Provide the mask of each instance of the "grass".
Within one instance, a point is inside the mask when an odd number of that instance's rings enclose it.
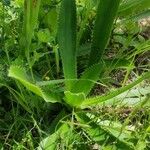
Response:
[[[10,2],[6,1],[0,2],[0,20],[2,23],[0,26],[0,149],[27,150],[39,149],[37,150],[53,150],[57,149],[66,150],[79,149],[126,150],[148,150],[150,147],[150,125],[149,80],[149,42],[148,26],[138,26],[142,18],[146,19],[150,3],[146,0],[137,1],[131,0],[123,1],[117,0],[97,1],[90,0],[89,2],[76,0],[48,1],[50,0],[43,1],[25,0],[25,3],[15,0]],[[108,10],[110,10],[111,14],[107,14]],[[130,12],[133,16],[128,16]]]
[[[8,101],[8,103],[5,107],[2,103],[1,108],[5,109],[1,111],[1,129],[0,127],[1,133],[1,146],[5,149],[33,149],[38,146],[39,142],[41,141],[43,137],[47,136],[50,131],[49,126],[52,120],[51,116],[55,117],[58,112],[59,107],[57,111],[55,106],[50,112],[50,107],[43,108],[40,112],[37,110],[32,114],[27,112],[22,109],[22,107],[14,102]],[[149,105],[143,107],[137,108],[132,107],[128,106],[119,106],[114,103],[114,106],[110,106],[96,107],[91,109],[87,111],[89,115],[91,112],[96,117],[92,119],[93,122],[101,120],[108,120],[117,122],[121,122],[123,124],[127,122],[126,127],[128,126],[129,130],[132,131],[132,136],[131,140],[135,140],[135,143],[147,143],[148,145],[149,137],[149,130],[148,132],[150,118],[149,111]],[[88,123],[84,124],[80,124],[75,121],[73,126],[73,130],[78,133],[79,136],[83,138],[79,141],[74,139],[74,142],[70,144],[71,147],[75,147],[78,145],[84,146],[87,149],[96,145],[95,141],[91,140],[90,136],[83,130],[83,131],[78,132],[80,126],[88,126]],[[113,147],[113,142],[107,140],[103,142],[103,147]],[[58,148],[62,143],[57,142]]]

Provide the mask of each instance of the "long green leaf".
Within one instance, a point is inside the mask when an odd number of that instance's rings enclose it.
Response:
[[[76,69],[77,71],[76,62],[76,7],[75,0],[62,0],[61,5],[59,18],[58,33],[58,40],[60,51],[61,56],[62,60],[63,68],[65,79],[74,79],[78,76],[77,75]],[[70,90],[71,86],[71,81],[67,81],[69,82],[66,82],[67,90]]]
[[[108,42],[111,32],[114,20],[116,16],[120,2],[122,0],[100,0],[100,2],[97,11],[97,15],[95,25],[93,38],[91,50],[89,62],[89,65],[92,65],[99,62],[103,54]]]
[[[130,142],[127,142],[127,139],[130,139],[130,132],[127,130],[120,131],[122,130],[122,128],[121,124],[107,120],[103,121],[98,120],[96,117],[91,119],[87,114],[83,112],[84,113],[76,113],[75,115],[77,120],[82,124],[86,124],[88,126],[84,128],[84,125],[82,129],[89,135],[92,140],[98,143],[104,143],[106,140],[106,136],[109,136],[110,138],[114,137],[116,139],[117,143],[118,141],[129,149],[134,145]],[[90,116],[92,115],[90,114],[89,114]]]
[[[142,19],[149,18],[150,14],[150,9],[148,10],[146,10],[131,17],[128,19],[132,19],[133,21],[137,21]]]
[[[35,26],[36,28],[37,23],[39,10],[40,6],[41,0],[31,0],[31,15],[30,22],[32,30],[33,32],[34,30]]]
[[[72,88],[72,92],[77,93],[83,92],[87,97],[88,94],[91,90],[95,83],[98,79],[101,71],[103,67],[103,64],[101,63],[97,63],[99,64],[94,64],[94,65],[86,69],[83,73],[79,80],[75,82],[75,83]]]
[[[25,53],[28,60],[29,59],[30,47],[30,46],[32,39],[35,27],[36,27],[38,19],[39,9],[41,0],[25,0],[24,3],[24,18],[23,27],[23,31],[20,42],[20,46],[24,49],[25,49]]]
[[[111,60],[107,59],[106,61],[105,59],[103,63],[94,64],[93,66],[92,66],[86,69],[81,76],[80,79],[75,82],[72,88],[72,91],[70,92],[76,93],[80,93],[82,92],[87,96],[93,87],[97,82],[97,80],[103,76],[103,72],[108,71],[106,72],[110,72],[114,69],[120,68],[124,68],[128,66],[129,66],[129,61],[128,61],[125,59],[112,59],[114,60],[110,59]]]
[[[11,66],[9,70],[9,72],[8,76],[14,78],[22,83],[26,88],[34,93],[39,96],[43,98],[46,102],[50,102],[54,103],[56,102],[60,102],[60,99],[57,94],[53,93],[51,93],[43,88],[38,86],[39,85],[34,84],[30,78],[26,73],[24,69],[18,66]]]
[[[120,7],[118,12],[118,16],[121,17],[130,17],[141,13],[149,9],[150,9],[150,0],[128,0],[128,1],[123,3]]]
[[[142,77],[141,77],[135,81],[128,85],[124,87],[120,88],[117,90],[113,91],[108,94],[103,96],[99,96],[91,98],[88,99],[83,102],[81,106],[82,108],[86,108],[92,105],[96,105],[104,102],[119,95],[124,92],[132,88],[143,81],[143,80],[148,79],[150,78],[150,72],[145,73]]]
[[[40,142],[39,146],[38,146],[37,150],[56,150],[61,138],[64,139],[62,138],[66,138],[65,137],[69,131],[70,130],[68,125],[64,124],[56,131],[56,132],[50,135]]]

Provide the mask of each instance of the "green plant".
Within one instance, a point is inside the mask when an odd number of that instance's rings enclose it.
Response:
[[[40,3],[40,1],[29,0],[29,1],[25,0],[24,13],[25,13],[24,18],[23,33],[21,37],[20,46],[24,53],[28,64],[28,66],[11,65],[10,67],[8,76],[13,78],[22,83],[27,89],[40,97],[49,103],[58,103],[62,104],[64,111],[61,111],[54,121],[51,126],[53,130],[50,136],[42,141],[39,147],[41,150],[41,146],[48,149],[56,149],[59,143],[61,148],[73,149],[72,144],[76,139],[80,140],[80,136],[76,133],[75,126],[77,126],[77,130],[82,129],[91,137],[93,141],[100,143],[104,141],[106,137],[110,136],[113,141],[117,140],[117,144],[124,145],[132,150],[134,146],[133,142],[128,142],[131,132],[122,129],[120,123],[112,122],[114,128],[110,128],[109,124],[112,123],[109,120],[103,121],[99,124],[91,119],[85,110],[95,105],[103,105],[103,103],[129,90],[144,80],[149,79],[150,75],[150,71],[146,73],[128,85],[104,95],[95,97],[91,97],[89,94],[95,84],[102,84],[98,81],[102,78],[103,74],[107,69],[109,62],[113,64],[111,60],[103,58],[109,41],[114,21],[115,21],[121,0],[110,0],[100,1],[97,8],[96,20],[94,24],[93,36],[87,66],[80,76],[77,72],[77,56],[78,58],[77,50],[79,42],[77,42],[77,22],[76,5],[75,0],[62,0],[61,3],[58,22],[58,32],[57,36],[59,49],[63,68],[64,79],[56,79],[48,81],[44,81],[35,76],[32,69],[35,62],[36,52],[31,51],[32,40],[34,36],[34,31],[36,27]],[[118,59],[112,66],[111,64],[110,72],[120,66],[125,66],[129,63],[122,64]],[[61,114],[68,115],[66,118]],[[20,95],[16,91],[15,94]],[[124,63],[127,60],[123,59]],[[55,128],[58,130],[55,132]]]

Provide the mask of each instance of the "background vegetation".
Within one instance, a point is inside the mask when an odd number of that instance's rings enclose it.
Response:
[[[44,0],[2,0],[0,3],[0,149],[27,150],[31,150],[35,149],[42,150],[61,150],[84,149],[90,150],[94,149],[105,150],[150,150],[150,88],[149,84],[150,74],[149,69],[150,51],[150,22],[149,18],[150,10],[150,0]]]

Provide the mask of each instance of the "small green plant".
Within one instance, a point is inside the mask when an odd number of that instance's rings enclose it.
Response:
[[[130,130],[122,126],[120,122],[111,122],[111,120],[102,120],[98,121],[93,113],[87,113],[87,110],[96,105],[101,106],[106,102],[131,89],[143,81],[150,78],[150,71],[141,76],[136,80],[129,84],[113,91],[111,90],[106,94],[98,96],[90,96],[90,92],[97,84],[101,85],[100,81],[104,75],[105,72],[109,73],[113,70],[119,67],[126,67],[129,63],[127,59],[119,59],[113,60],[105,58],[106,49],[108,45],[113,27],[113,25],[118,16],[123,16],[128,15],[128,11],[132,11],[132,7],[134,7],[138,4],[134,1],[131,7],[131,0],[120,6],[121,0],[100,0],[97,7],[96,14],[91,42],[90,52],[88,54],[86,66],[82,72],[83,73],[78,73],[78,49],[80,46],[80,41],[83,31],[79,30],[82,33],[78,33],[77,29],[78,25],[77,18],[77,8],[75,0],[62,0],[60,6],[57,33],[56,47],[55,56],[57,68],[56,71],[57,76],[59,72],[59,56],[58,52],[59,50],[63,71],[63,78],[54,78],[53,80],[45,81],[38,77],[34,72],[33,67],[38,57],[38,53],[32,50],[32,41],[34,37],[34,32],[37,27],[39,10],[41,1],[39,0],[25,0],[24,9],[24,16],[23,31],[20,37],[20,48],[23,52],[19,58],[26,59],[27,65],[17,65],[15,64],[10,66],[8,76],[15,79],[17,86],[21,83],[30,91],[41,98],[48,103],[58,103],[62,105],[62,109],[54,120],[50,125],[51,134],[40,143],[38,148],[39,150],[44,149],[50,150],[59,149],[74,149],[75,147],[82,149],[87,149],[84,144],[79,145],[76,143],[83,141],[81,134],[83,134],[83,137],[91,138],[92,140],[91,144],[99,143],[102,146],[107,139],[115,143],[115,145],[122,148],[123,146],[127,149],[134,149],[135,147],[134,143],[130,141],[131,135]],[[24,100],[19,102],[27,111],[31,112],[28,107],[26,100],[22,98],[22,95],[9,87],[8,88],[13,94],[18,96]],[[141,7],[143,7],[150,2],[147,1],[138,1]],[[43,31],[39,31],[37,35],[39,39],[43,35]],[[133,13],[137,13],[139,9],[137,6]],[[44,34],[49,35],[48,30],[44,30]],[[46,37],[43,42],[48,41]],[[58,45],[59,49],[56,49]],[[146,99],[149,99],[149,95]]]

